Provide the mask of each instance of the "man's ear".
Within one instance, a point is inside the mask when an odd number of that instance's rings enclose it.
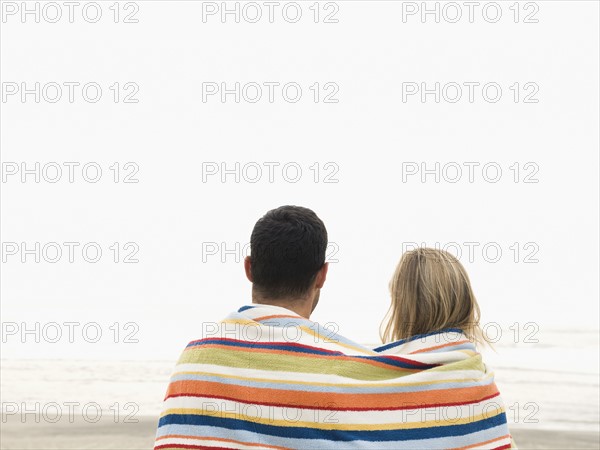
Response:
[[[244,267],[247,279],[251,282],[253,282],[253,280],[251,268],[251,260],[250,256],[246,256],[244,260]]]
[[[318,273],[317,271],[316,282],[315,286],[318,290],[322,288],[326,280],[328,269],[328,263],[325,263]]]

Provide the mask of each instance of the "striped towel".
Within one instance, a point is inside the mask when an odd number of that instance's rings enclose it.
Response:
[[[204,338],[188,344],[173,373],[158,426],[155,449],[239,448],[244,449],[321,449],[344,448],[389,449],[512,448],[504,407],[492,374],[488,372],[473,344],[457,328],[421,336],[371,349],[355,343],[322,326],[281,307],[262,305],[244,306],[218,324],[204,324]]]

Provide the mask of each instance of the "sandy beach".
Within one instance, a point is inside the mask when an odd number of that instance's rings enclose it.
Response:
[[[80,420],[70,423],[65,421],[54,424],[48,423],[22,423],[19,417],[3,417],[1,426],[0,449],[42,449],[46,450],[57,449],[73,450],[94,449],[144,450],[152,448],[156,424],[156,418],[140,418],[138,423],[115,423],[109,420],[92,424]],[[600,434],[593,432],[559,431],[523,429],[512,429],[513,434],[519,449],[600,449]]]

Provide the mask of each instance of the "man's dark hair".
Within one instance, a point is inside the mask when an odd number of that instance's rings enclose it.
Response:
[[[324,265],[327,242],[327,232],[324,224],[314,212],[307,208],[296,206],[282,206],[268,212],[256,223],[251,236],[251,269],[254,287],[263,297],[271,299],[290,297],[300,297],[306,294],[314,280],[317,273]]]

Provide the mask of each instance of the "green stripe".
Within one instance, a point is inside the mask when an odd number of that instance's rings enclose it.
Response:
[[[389,368],[375,367],[368,363],[352,360],[348,357],[334,358],[330,357],[324,358],[315,358],[310,355],[296,354],[292,355],[263,353],[242,349],[218,349],[205,347],[186,350],[182,355],[178,364],[210,364],[231,367],[264,370],[268,371],[297,372],[335,375],[358,380],[388,380],[412,374],[416,371],[399,368]]]
[[[485,366],[483,362],[480,353],[464,360],[446,364],[430,369],[428,369],[432,371],[443,372],[448,372],[460,370],[476,370],[480,371],[485,372]]]

